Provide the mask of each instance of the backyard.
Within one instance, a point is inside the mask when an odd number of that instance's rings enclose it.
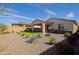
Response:
[[[16,54],[21,55],[23,54],[28,55],[36,55],[40,54],[50,48],[54,46],[55,45],[51,45],[47,44],[52,37],[57,39],[59,42],[64,40],[66,38],[61,34],[51,34],[51,36],[45,36],[45,37],[41,35],[41,37],[36,38],[35,42],[36,41],[37,42],[29,43],[27,42],[31,39],[24,37],[25,36],[29,35],[29,38],[32,34],[34,36],[35,34],[35,36],[42,33],[37,32],[39,33],[33,32],[34,33],[28,32],[22,32],[20,33],[11,33],[0,36],[0,44],[1,44],[0,48],[1,46],[0,51],[1,49],[0,54],[13,54],[18,55]],[[56,54],[56,49],[55,46],[52,50],[52,54]],[[66,42],[67,41],[63,42],[66,43]],[[23,35],[24,35],[24,36],[23,37]]]
[[[13,54],[11,55],[23,55],[21,54],[28,55],[48,55],[52,54],[53,55],[60,53],[59,54],[61,53],[64,54],[64,53],[67,54],[73,54],[73,51],[71,46],[69,44],[67,47],[68,42],[66,38],[68,38],[63,35],[65,34],[59,34],[51,33],[47,33],[43,34],[42,32],[22,32],[24,31],[15,33],[14,32],[10,33],[5,31],[7,28],[7,26],[6,25],[1,23],[0,26],[0,54],[3,55],[1,54],[5,55],[4,54],[9,55]],[[69,33],[66,33],[68,34],[66,34],[64,35],[69,36]],[[64,51],[67,50],[66,52]],[[58,53],[57,52],[58,50]],[[60,51],[62,52],[59,52]]]

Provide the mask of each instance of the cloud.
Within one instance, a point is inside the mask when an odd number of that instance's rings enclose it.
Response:
[[[19,12],[13,9],[4,7],[0,7],[0,14],[8,12],[15,13]]]
[[[33,18],[31,18],[19,15],[15,14],[7,13],[5,13],[1,15],[0,16],[3,20],[15,22],[29,22],[33,20]]]
[[[22,20],[27,20],[25,21],[29,20],[29,21],[34,19],[32,18],[27,17],[20,15],[16,13],[19,12],[13,9],[9,8],[0,7],[0,12],[1,10],[0,17],[11,18],[18,18]]]
[[[18,11],[10,8],[6,8],[6,11],[14,12],[18,12]]]
[[[73,12],[71,12],[67,14],[65,18],[68,19],[73,19],[75,16]]]
[[[48,9],[45,9],[45,11],[49,17],[56,16],[56,13],[55,12]]]
[[[1,14],[0,13],[1,17],[13,18],[18,18],[22,20],[26,20],[27,21],[28,19],[29,21],[34,19],[32,18],[26,17],[21,15],[10,13],[6,13],[8,12]]]
[[[15,14],[8,14],[12,17],[15,17],[27,20],[33,20],[33,18],[31,18],[19,15]]]
[[[3,7],[0,7],[0,13],[2,13],[6,11],[7,10]]]

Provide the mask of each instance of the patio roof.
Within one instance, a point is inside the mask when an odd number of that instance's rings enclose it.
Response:
[[[36,20],[33,21],[32,24],[41,24],[47,22],[45,21],[36,19]]]

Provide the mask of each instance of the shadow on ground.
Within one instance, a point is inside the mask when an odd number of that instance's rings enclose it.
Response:
[[[66,38],[62,41],[56,44],[50,48],[46,50],[39,54],[40,55],[77,55],[75,54],[79,55],[79,50],[78,52],[79,48],[75,48],[79,46],[77,46],[79,43],[77,43],[77,42],[79,38],[79,32],[76,33]],[[47,44],[49,43],[44,43]]]

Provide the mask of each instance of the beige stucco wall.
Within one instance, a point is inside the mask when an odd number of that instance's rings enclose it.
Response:
[[[13,26],[12,29],[13,32],[18,32],[23,31],[28,27],[17,27]]]
[[[12,27],[10,26],[9,25],[5,31],[6,32],[12,32]]]
[[[77,26],[72,22],[63,20],[59,20],[55,19],[56,20],[49,20],[49,22],[53,23],[52,26],[53,31],[54,30],[58,30],[58,24],[63,24],[65,32],[66,31],[72,31],[74,34],[77,30]]]
[[[31,27],[22,26],[24,27],[20,26],[16,26],[14,25],[9,27],[8,27],[6,31],[7,32],[18,32],[23,31],[28,28],[29,28]]]
[[[79,27],[75,24],[73,24],[73,33],[77,32],[78,28]]]

